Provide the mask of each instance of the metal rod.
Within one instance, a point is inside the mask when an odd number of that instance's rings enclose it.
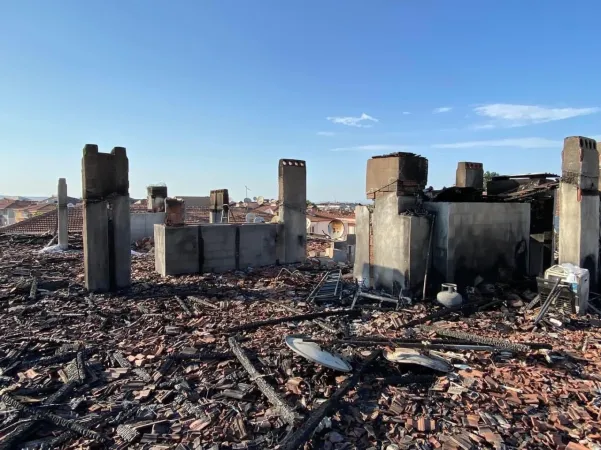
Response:
[[[343,310],[326,311],[322,312],[283,317],[279,318],[253,322],[223,330],[223,333],[231,333],[241,331],[247,331],[256,329],[264,326],[280,324],[281,323],[290,322],[303,321],[332,316],[347,315],[355,317],[361,314],[360,310],[342,309]]]
[[[378,295],[364,292],[359,292],[358,296],[365,298],[376,300],[383,302],[387,302],[396,303],[398,304],[399,300],[395,298]]]
[[[319,319],[315,319],[311,321],[313,323],[321,328],[326,331],[335,334],[337,334],[339,331],[325,322]],[[302,311],[298,310],[282,304],[279,302],[273,300],[267,299],[268,302],[273,304],[295,314],[302,314]]]
[[[329,272],[326,272],[310,293],[306,300],[308,302],[310,302],[312,299],[313,295],[314,295],[325,280],[328,275]]]
[[[370,347],[392,345],[401,348],[415,348],[447,350],[466,350],[492,352],[498,349],[497,347],[489,345],[459,344],[431,344],[427,342],[396,342],[394,343],[381,341],[357,340],[329,340],[331,341],[307,339],[303,338],[303,342],[313,342],[323,344],[338,344],[363,347]]]
[[[427,283],[430,265],[430,257],[433,238],[434,224],[436,215],[431,215],[431,220],[429,237],[427,253],[426,260],[426,265],[423,284],[422,300],[425,300],[426,296]]]

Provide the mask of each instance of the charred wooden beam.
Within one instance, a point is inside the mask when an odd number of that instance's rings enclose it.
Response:
[[[335,410],[342,399],[350,389],[352,389],[359,381],[361,376],[367,367],[381,354],[377,351],[372,353],[365,359],[357,370],[353,373],[329,399],[316,409],[306,421],[293,433],[285,438],[279,448],[282,450],[298,450],[308,441],[319,424],[324,418]]]
[[[516,343],[502,339],[492,338],[459,331],[441,328],[429,327],[422,327],[428,331],[434,331],[437,335],[466,340],[476,343],[496,347],[496,348],[510,350],[515,352],[526,353],[532,350],[528,346],[518,343]]]
[[[176,300],[186,315],[190,317],[194,315],[193,313],[183,299],[177,296],[176,295]]]
[[[197,297],[191,296],[186,297],[191,300],[194,303],[209,307],[209,308],[214,309],[218,309],[220,308],[216,305],[212,303]]]
[[[22,404],[7,393],[4,393],[0,398],[4,403],[16,409],[26,415],[39,420],[45,420],[50,422],[59,427],[67,429],[89,439],[100,442],[107,442],[107,438],[99,433],[93,431],[81,425],[74,421],[65,419],[52,413],[28,407]]]
[[[276,408],[278,412],[288,424],[293,425],[297,422],[299,418],[279,395],[271,385],[267,383],[260,373],[256,369],[246,355],[244,351],[235,338],[231,337],[228,342],[232,351],[244,368],[261,391]]]

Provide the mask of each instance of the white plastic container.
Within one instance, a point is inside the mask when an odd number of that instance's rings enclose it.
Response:
[[[590,283],[590,275],[588,270],[572,264],[570,263],[565,263],[558,265],[554,265],[545,271],[544,278],[555,281],[559,278],[563,282],[569,284],[576,297],[576,304],[575,306],[577,314],[582,315],[586,313],[588,306]]]

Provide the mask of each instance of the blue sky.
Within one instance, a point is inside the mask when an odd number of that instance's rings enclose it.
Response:
[[[365,162],[373,155],[405,150],[429,157],[429,185],[452,185],[457,161],[483,161],[485,169],[503,173],[559,171],[562,138],[574,134],[601,138],[601,41],[597,18],[601,15],[599,0],[418,0],[323,0],[285,1],[278,0],[74,1],[0,1],[0,145],[1,159],[0,193],[41,196],[55,192],[58,177],[67,177],[70,195],[81,196],[80,153],[85,143],[95,143],[105,152],[116,146],[126,146],[130,160],[131,196],[142,197],[147,184],[165,182],[173,195],[207,195],[210,189],[228,188],[233,198],[242,199],[247,184],[252,195],[277,196],[277,159],[285,157],[308,161],[308,197],[313,200],[365,200]]]

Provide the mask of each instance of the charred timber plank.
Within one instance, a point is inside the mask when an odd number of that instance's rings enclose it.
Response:
[[[344,310],[338,310],[289,316],[261,321],[258,321],[230,328],[223,331],[225,333],[232,333],[242,331],[247,331],[252,330],[266,326],[289,322],[306,321],[325,317],[347,315],[354,317],[361,315],[361,310],[342,309]]]
[[[186,315],[190,317],[194,315],[192,311],[190,310],[188,306],[183,299],[177,296],[175,298],[178,303]]]
[[[107,438],[102,435],[87,428],[71,420],[66,419],[52,413],[47,412],[28,407],[22,404],[7,393],[5,393],[0,398],[6,405],[10,406],[27,415],[39,420],[45,420],[52,423],[57,426],[67,429],[89,439],[100,442],[106,442]]]
[[[38,359],[23,361],[18,366],[20,370],[25,370],[39,365],[40,366],[58,364],[66,362],[71,360],[76,357],[79,352],[69,352],[63,354],[39,358]],[[83,356],[89,356],[94,350],[89,348],[82,351]]]
[[[424,327],[422,328],[428,331],[434,331],[437,335],[442,336],[465,340],[480,344],[496,347],[496,348],[509,350],[521,353],[528,353],[531,349],[526,345],[512,342],[507,340],[487,337],[459,331],[447,329],[431,327]]]
[[[323,418],[332,413],[345,395],[351,389],[358,383],[362,374],[369,365],[380,355],[379,350],[370,354],[362,363],[349,379],[346,380],[341,386],[329,399],[316,409],[306,421],[293,433],[284,439],[279,448],[282,450],[298,450],[309,440],[315,430],[321,422]]]
[[[276,408],[282,417],[288,424],[293,425],[297,422],[297,416],[285,402],[277,393],[272,386],[268,384],[262,376],[252,364],[235,338],[231,337],[228,342],[232,351],[247,372],[249,373],[251,380],[255,382],[257,386],[261,391]]]
[[[38,424],[38,420],[34,420],[29,422],[28,422],[21,425],[16,428],[0,442],[0,450],[6,450],[12,448],[16,444],[23,442],[25,437],[31,433],[32,433]],[[65,384],[42,402],[42,405],[51,405],[59,402],[69,396],[78,383],[73,380]]]
[[[78,437],[78,434],[73,431],[67,431],[62,433],[50,441],[49,445],[42,446],[40,450],[48,450],[57,448],[61,445],[69,441]],[[87,423],[88,426],[93,427],[101,424],[106,421],[106,416],[100,416]]]
[[[186,297],[191,300],[193,302],[214,309],[219,309],[219,306],[216,305],[210,302],[197,297],[191,296]]]

